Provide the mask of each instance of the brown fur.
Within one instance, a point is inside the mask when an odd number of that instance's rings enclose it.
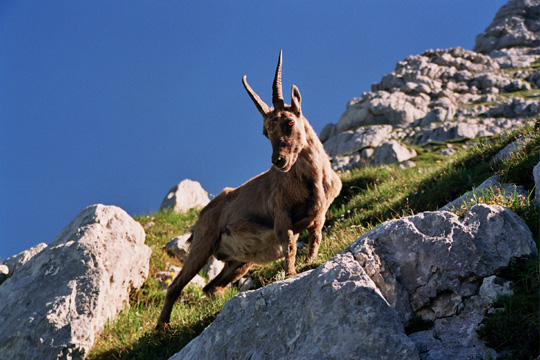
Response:
[[[264,126],[263,133],[270,140],[273,150],[272,157],[273,167],[235,189],[227,188],[203,209],[198,220],[192,229],[191,249],[183,268],[168,289],[164,305],[158,320],[158,327],[163,327],[169,322],[173,305],[186,285],[201,269],[212,255],[225,262],[225,266],[221,273],[202,290],[209,295],[219,294],[230,283],[242,277],[253,263],[266,263],[285,257],[285,270],[287,275],[295,275],[296,241],[299,233],[307,229],[309,234],[308,260],[314,260],[317,256],[326,211],[341,189],[341,181],[332,169],[321,142],[301,111],[301,98],[298,89],[293,84],[291,105],[284,105],[281,87],[281,52],[273,87],[273,109],[269,108],[251,89],[244,78],[244,85],[248,93],[263,116]]]

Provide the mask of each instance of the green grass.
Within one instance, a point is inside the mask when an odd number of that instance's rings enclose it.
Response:
[[[312,263],[306,262],[306,250],[299,250],[296,265],[298,273],[314,268],[331,258],[364,233],[387,220],[438,209],[494,174],[499,174],[504,182],[511,182],[524,186],[527,191],[533,192],[532,167],[538,162],[539,146],[538,128],[526,127],[510,135],[500,136],[489,140],[479,139],[474,146],[464,150],[459,142],[453,144],[458,153],[450,157],[438,156],[437,145],[433,152],[419,147],[415,168],[400,169],[396,166],[367,167],[342,174],[343,190],[329,210],[318,259]],[[144,286],[131,296],[130,307],[121,312],[116,319],[108,324],[90,352],[89,359],[166,359],[177,352],[211,323],[228,298],[237,294],[232,287],[221,300],[205,298],[200,289],[188,288],[172,312],[171,328],[166,331],[153,330],[165,293],[152,278],[155,273],[166,269],[167,265],[178,265],[178,261],[165,253],[162,246],[171,238],[185,233],[199,214],[193,211],[185,215],[163,212],[137,218],[140,223],[146,226],[146,242],[152,249],[150,275]],[[529,336],[534,331],[538,334],[538,261],[528,260],[500,275],[515,281],[515,295],[491,305],[504,309],[487,317],[481,335],[489,345],[517,356],[536,356],[538,336]],[[496,192],[487,192],[472,198],[455,213],[462,214],[476,203],[498,204],[510,208],[526,221],[538,246],[539,215],[537,206],[532,203],[532,197],[523,198],[515,196],[508,198]],[[279,261],[263,266],[255,266],[248,274],[260,287],[285,278],[283,262]],[[526,147],[511,159],[491,164],[489,160],[516,137],[527,135]],[[428,327],[431,325],[417,319],[408,325],[409,332]],[[510,330],[514,333],[527,335],[505,341]],[[307,241],[307,234],[301,234],[300,241]],[[519,321],[514,321],[514,316],[519,316]]]

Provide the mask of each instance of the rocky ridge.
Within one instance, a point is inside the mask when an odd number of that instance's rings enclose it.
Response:
[[[466,50],[458,47],[444,50],[429,50],[419,55],[410,56],[397,64],[393,72],[384,76],[379,83],[373,84],[371,91],[349,101],[337,124],[327,124],[319,134],[335,170],[346,170],[367,164],[387,164],[405,161],[415,157],[416,153],[411,145],[425,146],[431,143],[492,136],[525,124],[538,114],[539,79],[538,70],[539,51],[538,46],[538,0],[515,0],[502,7],[491,25],[477,37],[475,51]]]

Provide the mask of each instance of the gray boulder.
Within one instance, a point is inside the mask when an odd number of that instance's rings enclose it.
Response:
[[[4,263],[9,269],[9,273],[12,274],[21,266],[27,262],[34,256],[41,251],[47,247],[47,244],[43,243],[34,246],[29,249],[24,251],[5,260]]]
[[[370,126],[360,127],[354,131],[345,131],[336,136],[329,138],[324,144],[325,151],[330,156],[334,156],[352,153],[358,150],[360,150],[366,147],[376,147],[380,145],[389,138],[389,135],[392,130],[391,125],[376,125],[374,126]]]
[[[224,263],[213,256],[211,256],[207,263],[203,268],[202,270],[201,270],[208,280],[209,281],[213,279],[221,272],[225,265]]]
[[[341,156],[336,156],[332,159],[331,164],[333,171],[345,171],[364,166],[366,165],[373,154],[373,148],[365,148],[360,151],[353,153],[349,155]]]
[[[416,120],[424,117],[429,111],[429,96],[421,93],[413,96],[400,91],[391,92],[383,91],[376,91],[378,92],[368,94],[360,99],[354,99],[350,101],[345,112],[342,115],[336,125],[336,132],[340,133],[344,131],[357,128],[361,126],[387,124],[396,127],[405,127],[412,123]]]
[[[479,293],[484,278],[495,275],[516,259],[532,255],[537,257],[538,253],[530,231],[524,222],[516,214],[500,206],[476,205],[469,210],[462,220],[448,211],[427,212],[393,221],[388,221],[361,237],[342,253],[351,253],[374,282],[392,308],[406,321],[414,314],[434,322],[434,328],[426,333],[411,336],[420,351],[422,359],[458,359],[494,357],[495,353],[482,344],[475,332],[483,315],[483,305],[489,303]]]
[[[421,145],[433,142],[446,142],[451,140],[472,139],[479,137],[487,137],[502,133],[518,127],[524,126],[530,122],[526,119],[494,118],[471,118],[460,116],[455,120],[438,124],[432,124],[422,127],[416,128],[407,135],[404,140],[416,145]]]
[[[165,250],[171,255],[176,257],[180,262],[185,262],[189,253],[191,245],[187,240],[191,237],[191,233],[188,233],[172,239],[165,245]],[[206,265],[203,267],[202,271],[206,276],[208,280],[211,280],[220,273],[224,266],[224,262],[217,260],[213,255],[208,261]]]
[[[400,142],[395,140],[389,140],[374,148],[364,148],[360,151],[355,152],[349,155],[343,156],[337,156],[332,159],[332,168],[336,171],[344,171],[363,166],[367,164],[376,165],[387,165],[406,161],[416,156],[417,154],[415,150],[409,148]]]
[[[521,118],[528,118],[533,117],[537,115],[539,111],[538,100],[526,100],[516,97],[508,100],[502,104],[489,110],[486,114],[489,117]]]
[[[320,141],[324,143],[328,139],[336,134],[335,124],[331,123],[325,125],[321,131],[319,137]]]
[[[186,259],[190,249],[191,244],[187,241],[191,236],[191,232],[174,238],[167,242],[164,248],[169,255],[176,257],[179,261],[184,262]]]
[[[186,212],[191,209],[200,209],[207,205],[210,201],[207,192],[202,187],[199,182],[187,179],[185,179],[171,189],[162,202],[159,210],[170,209],[176,212]]]
[[[352,359],[418,359],[418,354],[412,342],[406,336],[396,313],[390,308],[373,282],[350,254],[341,254],[316,269],[254,291],[243,292],[227,302],[213,323],[170,360],[189,359]]]
[[[0,286],[0,296],[2,303],[0,310],[0,359],[81,359],[86,356],[96,336],[103,328],[108,318],[113,318],[128,302],[130,292],[143,284],[148,274],[151,250],[144,244],[145,234],[140,224],[135,221],[123,210],[114,206],[94,205],[86,208],[65,228],[50,245],[34,256]]]
[[[491,162],[494,162],[505,159],[509,159],[514,156],[514,154],[520,150],[526,142],[526,138],[525,137],[521,137],[509,144],[503,149],[496,154],[492,159]]]
[[[495,50],[513,47],[538,47],[539,43],[539,33],[540,29],[539,12],[540,1],[536,0],[511,0],[500,8],[491,24],[480,34],[476,38],[476,43],[473,50],[482,53],[488,53]]]
[[[499,65],[503,69],[507,69],[524,68],[530,66],[537,59],[540,52],[538,48],[510,48],[506,49],[493,50],[488,55],[493,58]],[[532,79],[528,79],[532,83],[536,82]]]
[[[416,151],[396,141],[391,141],[387,142],[376,148],[375,147],[370,163],[377,165],[391,164],[405,161],[411,159],[417,155]]]

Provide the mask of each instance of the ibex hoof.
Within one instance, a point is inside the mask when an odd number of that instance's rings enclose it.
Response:
[[[297,275],[297,274],[296,270],[292,269],[294,270],[288,271],[286,272],[286,276],[289,277],[291,277]]]
[[[155,330],[165,330],[170,328],[170,327],[169,323],[159,322],[158,322],[155,328]]]

